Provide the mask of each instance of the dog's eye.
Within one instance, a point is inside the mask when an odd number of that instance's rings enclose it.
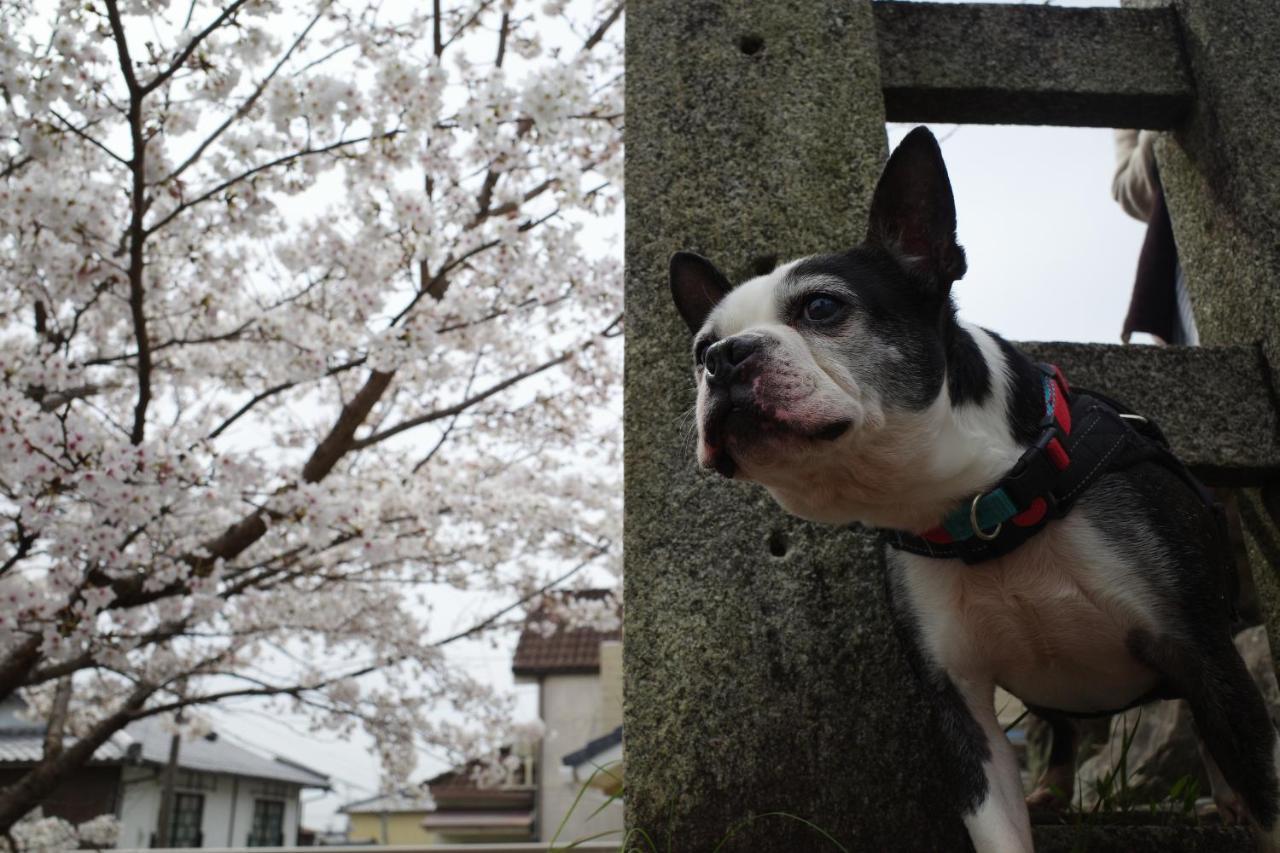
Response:
[[[806,303],[804,309],[804,318],[811,322],[822,322],[827,321],[835,317],[842,307],[842,303],[828,295],[817,295],[810,298]]]
[[[706,353],[712,342],[712,341],[705,339],[696,344],[694,352],[696,365],[701,366],[704,362]]]

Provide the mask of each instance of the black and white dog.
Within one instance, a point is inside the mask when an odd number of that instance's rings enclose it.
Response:
[[[706,259],[683,251],[671,259],[671,285],[677,308],[693,332],[700,463],[728,477],[762,484],[787,511],[807,519],[841,525],[859,521],[888,533],[889,588],[896,621],[944,722],[942,737],[959,786],[962,817],[978,851],[1032,851],[1030,825],[1015,756],[992,707],[997,684],[1049,717],[1115,711],[1157,697],[1178,696],[1190,702],[1214,794],[1225,819],[1250,821],[1265,849],[1280,849],[1280,745],[1262,699],[1230,637],[1231,607],[1219,519],[1194,482],[1154,439],[1131,430],[1117,403],[1071,392],[1060,373],[1036,365],[1001,337],[956,318],[949,288],[967,270],[963,250],[956,242],[954,201],[938,144],[925,128],[917,128],[895,150],[875,190],[866,240],[847,252],[798,259],[735,287]],[[1071,757],[1059,744],[1052,758],[1059,784],[1070,784]]]

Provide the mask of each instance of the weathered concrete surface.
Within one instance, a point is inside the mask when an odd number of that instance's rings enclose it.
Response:
[[[1090,825],[1068,825],[1034,827],[1034,838],[1037,853],[1174,853],[1254,853],[1257,845],[1246,829],[1215,826]]]
[[[1043,5],[945,4],[908,2],[874,3],[887,118],[898,121],[1033,124],[1112,127],[1174,128],[1190,107],[1191,84],[1180,44],[1176,17],[1170,9],[1055,8]]]
[[[1272,371],[1280,364],[1280,85],[1280,21],[1274,0],[1174,0],[1196,94],[1186,123],[1158,142],[1156,152],[1179,251],[1187,276],[1200,334],[1204,343],[1259,345]],[[1240,493],[1238,504],[1255,577],[1266,616],[1273,658],[1280,659],[1280,482]],[[1152,0],[1125,0],[1125,6],[1153,6]]]
[[[1280,473],[1280,420],[1270,392],[1270,377],[1257,347],[1166,347],[1055,343],[1023,343],[1018,345],[1037,360],[1059,364],[1071,384],[1100,391],[1130,405],[1135,412],[1151,417],[1159,424],[1177,455],[1210,485],[1257,485],[1274,480]]]
[[[825,841],[796,819],[764,814],[782,811],[817,824],[852,850],[964,850],[966,841],[949,803],[946,770],[936,764],[930,703],[917,690],[888,620],[879,550],[866,534],[804,525],[785,517],[761,490],[697,472],[689,435],[693,399],[689,337],[670,301],[666,265],[672,251],[691,248],[713,258],[737,280],[768,259],[854,244],[862,238],[867,203],[887,151],[871,9],[867,0],[761,3],[744,0],[638,0],[627,5],[627,127],[626,594],[625,652],[628,820],[661,850],[709,851],[740,826],[723,850],[818,850]]]

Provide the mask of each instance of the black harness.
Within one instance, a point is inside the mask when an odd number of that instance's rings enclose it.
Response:
[[[1083,493],[1103,475],[1147,461],[1156,462],[1181,478],[1215,514],[1221,530],[1225,530],[1225,518],[1221,506],[1172,452],[1158,425],[1103,394],[1082,389],[1071,390],[1057,366],[1040,364],[1044,377],[1045,413],[1038,438],[1002,480],[951,513],[939,525],[919,535],[893,530],[882,530],[886,542],[894,548],[929,557],[955,559],[971,564],[1007,555],[1054,520],[1065,516]]]

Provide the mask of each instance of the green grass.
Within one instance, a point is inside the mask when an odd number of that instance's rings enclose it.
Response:
[[[597,765],[591,776],[580,788],[568,811],[561,820],[549,844],[550,853],[559,853],[572,850],[585,843],[620,834],[620,853],[672,853],[672,839],[668,836],[665,849],[644,829],[634,827],[628,830],[610,830],[582,837],[562,845],[556,845],[571,815],[578,809],[585,793],[600,774],[613,778],[619,783],[619,789],[589,815],[587,821],[594,817],[610,805],[624,797],[625,783],[609,770],[610,765]],[[818,836],[828,842],[832,849],[845,853],[851,852],[823,828],[804,818],[784,811],[773,811],[750,816],[735,823],[709,853],[718,853],[734,838],[757,822],[766,819],[778,819],[794,821],[809,828]]]

